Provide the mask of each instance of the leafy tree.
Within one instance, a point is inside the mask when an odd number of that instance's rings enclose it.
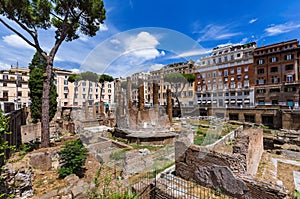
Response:
[[[181,94],[187,83],[191,83],[195,81],[196,79],[196,77],[192,74],[182,74],[177,72],[175,73],[171,73],[164,76],[164,81],[169,83],[171,86],[171,90],[173,91],[174,95],[175,98],[179,108],[179,110],[181,110],[181,106],[180,103],[179,98],[181,95]]]
[[[81,176],[87,155],[87,150],[83,145],[80,139],[79,139],[74,140],[69,142],[66,142],[63,148],[58,152],[60,161],[62,162],[62,166],[61,167],[58,171],[60,179],[61,178],[63,178],[73,173],[79,176]]]
[[[3,114],[1,108],[0,110],[0,198],[10,198],[10,195],[5,193],[9,192],[9,188],[7,187],[6,186],[4,182],[3,177],[1,174],[3,171],[3,166],[5,162],[6,157],[5,154],[5,150],[14,149],[14,147],[9,145],[9,144],[4,138],[5,134],[9,134],[9,125],[8,117],[7,117]]]
[[[114,81],[114,78],[111,76],[106,74],[102,74],[102,76],[101,74],[99,78],[100,88],[100,103],[99,105],[101,106],[102,99],[102,95],[103,89],[105,82],[110,82]]]
[[[0,13],[3,17],[0,18],[1,23],[20,37],[31,46],[35,48],[46,60],[46,71],[43,76],[42,115],[42,131],[41,135],[42,141],[41,147],[48,147],[50,143],[49,130],[49,115],[50,88],[54,58],[59,48],[64,41],[68,42],[79,38],[79,33],[89,36],[95,36],[97,31],[100,29],[100,25],[105,19],[105,12],[103,0],[62,0],[58,1],[50,0],[0,0]],[[55,31],[55,36],[53,46],[48,53],[43,49],[39,39],[39,31],[44,30],[52,31],[54,29]],[[15,22],[15,26],[8,22],[4,18]]]
[[[41,120],[42,116],[41,112],[42,108],[43,83],[43,79],[41,78],[45,72],[46,68],[46,61],[42,55],[38,52],[36,52],[29,66],[30,71],[29,84],[31,103],[32,101],[30,108],[31,112],[31,116],[33,120],[33,123],[36,123]],[[52,74],[50,89],[50,102],[49,120],[51,121],[53,117],[54,117],[57,110],[57,92],[56,87],[53,82],[53,76]]]

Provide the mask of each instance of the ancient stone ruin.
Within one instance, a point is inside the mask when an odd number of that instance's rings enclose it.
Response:
[[[286,197],[286,193],[281,187],[277,185],[256,180],[254,176],[257,170],[263,150],[263,135],[261,129],[251,129],[240,133],[236,136],[234,145],[233,146],[233,152],[229,154],[217,152],[213,150],[207,150],[207,148],[198,146],[181,141],[175,142],[176,171],[176,175],[187,180],[193,181],[203,186],[216,190],[220,190],[225,194],[235,198],[253,198],[276,199],[281,199]]]

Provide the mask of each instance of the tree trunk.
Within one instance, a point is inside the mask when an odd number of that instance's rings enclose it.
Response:
[[[53,63],[53,59],[52,57],[48,57],[47,60],[46,73],[42,75],[44,79],[43,84],[42,106],[42,111],[41,130],[41,147],[44,148],[49,147],[50,145],[50,140],[49,113],[49,106],[50,98],[49,100],[50,92],[50,86],[52,73]]]

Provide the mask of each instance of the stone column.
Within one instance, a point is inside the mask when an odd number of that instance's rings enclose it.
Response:
[[[142,79],[138,79],[138,109],[141,110],[139,111],[144,110],[144,81]]]
[[[95,103],[93,103],[93,118],[96,119],[97,117],[97,116],[96,112],[97,108]]]
[[[157,109],[159,105],[158,94],[158,84],[157,80],[154,80],[153,83],[153,105],[155,109]]]
[[[87,121],[89,114],[88,115],[89,112],[89,107],[88,100],[87,100],[83,103],[85,103],[85,118]]]
[[[126,93],[126,99],[128,112],[132,107],[131,94],[131,78],[129,77],[127,77]]]
[[[170,122],[172,122],[172,100],[171,93],[171,89],[167,89],[166,93],[167,91],[167,114]]]

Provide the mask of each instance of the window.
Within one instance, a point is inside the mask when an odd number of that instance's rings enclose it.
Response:
[[[86,82],[84,80],[82,83],[82,86],[86,86]]]
[[[86,95],[87,94],[82,94],[82,98],[85,99]]]
[[[264,100],[259,100],[259,105],[264,105]]]
[[[280,88],[271,88],[270,91],[270,93],[280,92]]]
[[[7,87],[7,83],[5,81],[3,84],[3,87]]]
[[[228,84],[224,84],[224,89],[228,89]]]
[[[22,97],[22,91],[18,91],[18,97]]]
[[[248,72],[248,66],[247,66],[245,67],[244,68],[244,72]]]
[[[228,77],[225,77],[224,80],[226,83],[228,81]]]
[[[294,56],[293,54],[287,54],[289,55],[285,55],[285,60],[291,60],[295,57]]]
[[[222,76],[222,71],[218,71],[218,76]]]
[[[247,96],[251,93],[248,91],[244,91],[244,95]]]
[[[207,86],[207,90],[211,90],[211,85],[209,83]]]
[[[97,89],[96,87],[95,92],[98,93],[98,88]]]
[[[227,62],[228,60],[227,56],[224,57],[224,62]]]
[[[279,104],[277,99],[273,99],[272,101],[272,105],[278,105]]]
[[[215,84],[213,84],[213,90],[217,90],[217,85]]]
[[[68,87],[66,85],[64,88],[64,91],[68,91]]]
[[[108,84],[108,88],[111,88],[111,84]]]
[[[189,91],[188,93],[189,97],[192,97],[193,95],[193,91]]]
[[[270,72],[278,72],[278,67],[271,67]]]
[[[86,90],[86,88],[83,88],[83,92],[87,91]]]
[[[246,76],[245,74],[244,79],[248,79],[249,78],[247,74]]]
[[[193,82],[190,82],[189,85],[189,87],[193,87]]]
[[[234,77],[231,77],[231,81],[234,81],[235,80]]]
[[[241,75],[238,75],[237,78],[237,80],[241,80]]]
[[[225,92],[225,96],[229,96],[229,95],[228,91],[226,94]]]
[[[210,78],[211,77],[211,73],[207,73],[207,77]]]
[[[111,93],[111,89],[108,89],[108,93]]]
[[[216,60],[214,58],[213,61],[214,65],[216,62]]]
[[[230,84],[230,88],[233,89],[235,88],[235,82],[231,82]]]
[[[234,60],[234,55],[231,55],[231,60]]]
[[[264,60],[263,59],[259,59],[257,62],[258,65],[260,65],[264,64]]]
[[[242,96],[243,92],[237,92],[238,97],[239,96]]]
[[[64,98],[67,99],[68,97],[68,93],[64,93]]]
[[[237,57],[241,57],[241,54],[239,53],[238,52]]]
[[[3,74],[3,80],[8,80],[8,75],[7,74]]]
[[[249,87],[249,80],[245,80],[244,83],[244,87],[247,88]]]
[[[199,73],[197,76],[198,79],[201,79],[199,78],[201,77]]]
[[[77,99],[78,95],[79,94],[74,94],[74,98]]]
[[[92,99],[92,94],[90,94],[89,97],[89,99]]]
[[[228,70],[224,70],[224,77],[227,77],[228,75]]]
[[[277,62],[277,57],[272,57],[271,59],[270,57],[270,62],[275,63],[273,62]]]
[[[280,79],[276,76],[272,76],[271,79],[272,83],[279,83],[280,81]]]
[[[288,87],[283,90],[286,92],[295,92],[296,91],[296,87]]]
[[[203,80],[204,79],[206,78],[206,74],[204,72],[202,75]]]
[[[69,78],[67,77],[69,76],[65,75],[65,79]]]
[[[216,72],[213,72],[212,75],[214,77],[216,77]]]
[[[293,64],[289,64],[291,65],[286,65],[285,68],[286,71],[291,70],[293,70]]]
[[[240,75],[241,73],[241,68],[237,68],[237,74]]]
[[[260,85],[265,84],[265,79],[263,78],[258,78],[257,83],[258,84]]]
[[[234,72],[234,69],[231,69],[230,72],[232,74],[234,74],[235,70]]]
[[[293,82],[293,75],[290,74],[286,76],[286,82]]]
[[[68,80],[64,80],[64,85],[68,85]]]
[[[258,89],[257,92],[259,94],[266,93],[266,89]]]
[[[222,61],[221,56],[219,59],[218,57],[218,62],[221,63]]]
[[[261,69],[257,69],[257,74],[264,74],[264,68],[259,68]]]
[[[238,89],[241,89],[242,88],[242,84],[243,83],[239,82],[237,84]]]
[[[231,96],[236,96],[236,93],[235,92],[231,92],[230,95]]]
[[[221,83],[218,84],[218,89],[221,89],[219,90],[223,89],[223,84]]]

